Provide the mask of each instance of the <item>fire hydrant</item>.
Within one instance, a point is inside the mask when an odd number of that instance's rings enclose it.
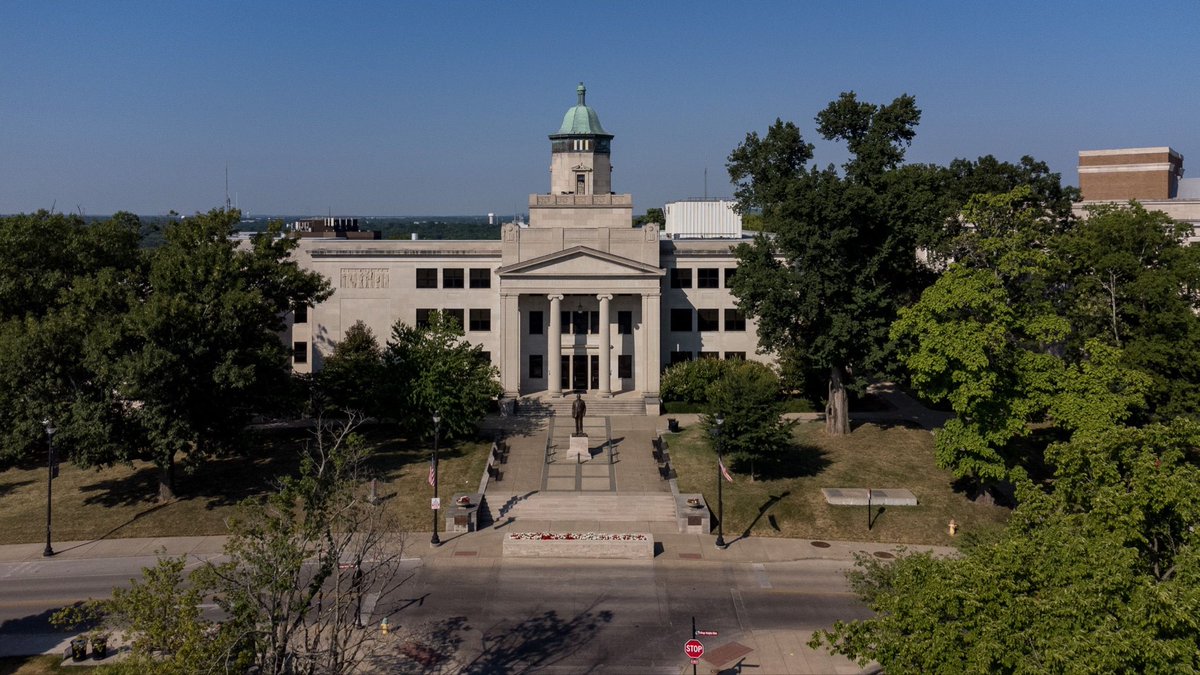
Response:
[[[948,532],[951,537],[955,536],[958,528],[957,522],[953,519],[950,519],[948,526]]]
[[[384,616],[380,624],[381,633],[386,636],[389,632],[389,625],[388,618]]]

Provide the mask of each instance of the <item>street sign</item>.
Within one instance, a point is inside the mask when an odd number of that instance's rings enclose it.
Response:
[[[440,510],[440,498],[436,498],[431,498],[431,510]]]
[[[694,660],[703,656],[704,652],[704,646],[699,640],[691,639],[684,643],[684,654]]]
[[[695,635],[702,636],[718,636],[718,631],[701,630],[697,630]]]

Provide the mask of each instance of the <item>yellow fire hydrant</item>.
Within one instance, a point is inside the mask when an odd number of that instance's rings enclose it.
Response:
[[[950,536],[955,537],[958,529],[958,524],[954,519],[950,519],[948,526],[948,531]]]
[[[389,625],[388,618],[384,616],[380,624],[381,633],[386,636],[389,632]]]

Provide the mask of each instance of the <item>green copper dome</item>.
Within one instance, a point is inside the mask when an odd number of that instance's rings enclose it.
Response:
[[[598,116],[594,110],[585,104],[586,89],[582,81],[577,88],[578,103],[569,109],[564,116],[562,125],[555,135],[589,135],[612,136],[602,128]]]

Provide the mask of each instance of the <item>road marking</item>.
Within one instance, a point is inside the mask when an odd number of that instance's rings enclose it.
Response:
[[[733,602],[736,615],[740,629],[744,632],[751,632],[748,620],[748,617],[741,593],[737,588],[729,588]]]
[[[756,563],[752,566],[757,581],[760,588],[764,588],[771,589],[772,585],[768,578],[764,565],[760,563]]]

